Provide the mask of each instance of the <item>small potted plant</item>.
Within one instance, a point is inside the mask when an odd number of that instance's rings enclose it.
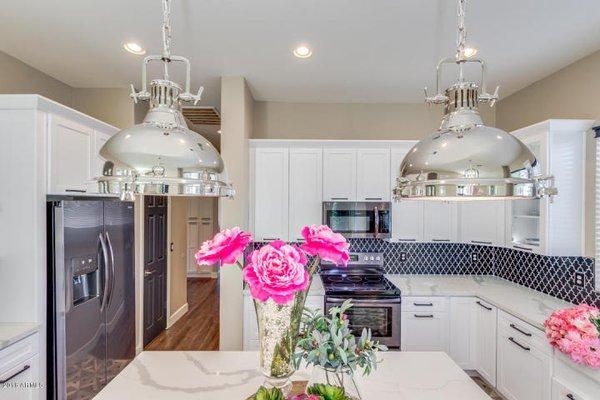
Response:
[[[298,367],[303,359],[307,364],[315,366],[307,392],[310,395],[325,397],[326,391],[333,393],[337,389],[338,395],[334,398],[347,399],[361,399],[359,390],[354,379],[354,372],[360,367],[363,371],[363,375],[368,375],[377,367],[378,361],[376,356],[378,351],[387,351],[387,347],[372,340],[370,329],[363,328],[360,338],[355,337],[349,327],[349,322],[345,312],[352,307],[351,300],[347,300],[339,307],[332,307],[329,312],[329,317],[320,312],[307,310],[302,318],[303,326],[297,346],[297,351],[294,356],[294,361]]]

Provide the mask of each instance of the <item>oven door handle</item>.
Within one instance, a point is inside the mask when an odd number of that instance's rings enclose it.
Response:
[[[371,303],[378,304],[384,303],[389,304],[401,304],[401,298],[394,298],[378,299],[374,298],[362,299],[359,300],[349,297],[352,301],[354,305],[361,304]],[[342,298],[326,297],[326,303],[342,303],[349,298]]]

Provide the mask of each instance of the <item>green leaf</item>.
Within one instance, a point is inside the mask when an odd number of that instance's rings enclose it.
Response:
[[[346,396],[344,389],[340,387],[330,385],[322,384],[315,384],[307,389],[307,394],[320,396],[324,400],[351,400],[350,397]]]
[[[281,390],[277,388],[266,389],[263,385],[258,390],[255,395],[250,398],[252,400],[286,400]]]

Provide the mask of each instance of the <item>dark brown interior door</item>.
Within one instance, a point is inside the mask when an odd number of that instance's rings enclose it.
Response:
[[[161,196],[145,196],[144,201],[145,218],[144,227],[144,346],[151,342],[156,336],[166,328],[166,284],[167,262],[167,197]]]

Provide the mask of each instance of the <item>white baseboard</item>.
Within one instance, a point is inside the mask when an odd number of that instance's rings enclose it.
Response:
[[[166,329],[168,329],[179,320],[182,316],[186,314],[189,308],[188,303],[186,303],[182,306],[170,316],[167,320]]]

